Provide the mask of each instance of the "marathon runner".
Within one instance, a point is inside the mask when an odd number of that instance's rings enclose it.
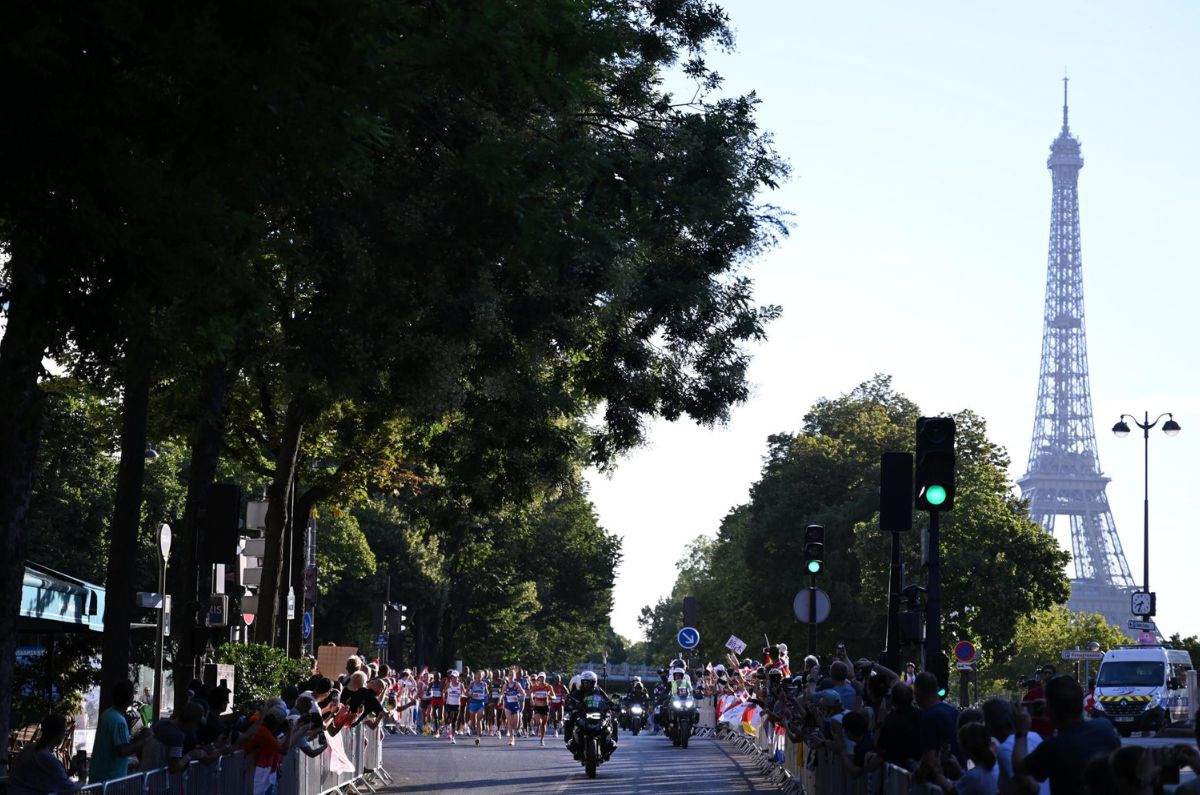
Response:
[[[557,674],[553,674],[550,678],[551,685],[553,692],[551,698],[549,714],[549,719],[554,727],[554,735],[558,738],[563,716],[563,708],[566,695],[566,690],[561,681],[561,676]]]
[[[504,686],[503,678],[499,669],[490,672],[490,696],[486,710],[486,718],[488,726],[493,736],[499,736],[500,729],[504,710],[501,703]]]
[[[430,703],[430,717],[432,732],[435,736],[439,734],[442,720],[443,704],[443,691],[444,683],[440,672],[435,672],[429,687]]]
[[[553,694],[553,688],[546,683],[546,673],[537,673],[529,692],[529,700],[531,704],[532,713],[530,733],[538,732],[539,744],[544,748],[546,726],[548,722],[550,700]]]
[[[465,689],[459,679],[459,671],[451,670],[444,685],[443,692],[445,715],[445,724],[451,744],[456,744],[455,731],[458,720]]]
[[[469,699],[467,710],[470,730],[474,737],[474,744],[478,746],[480,737],[485,732],[483,721],[485,708],[488,703],[489,689],[489,683],[483,680],[484,671],[476,671],[468,689]]]
[[[503,694],[508,736],[510,746],[515,746],[516,734],[518,729],[526,693],[517,676],[517,670],[515,666],[510,672]]]
[[[521,736],[527,736],[530,732],[530,728],[532,713],[532,701],[527,699],[524,704],[522,715],[520,732]],[[528,671],[519,668],[519,681],[524,690],[528,693],[531,687],[532,681]]]

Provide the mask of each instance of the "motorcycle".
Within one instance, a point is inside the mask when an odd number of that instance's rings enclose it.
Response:
[[[698,711],[691,691],[686,688],[680,688],[670,701],[668,708],[666,732],[675,747],[687,748],[689,740],[698,717]]]
[[[595,778],[598,766],[606,761],[612,750],[610,744],[610,732],[615,735],[615,729],[610,712],[610,705],[600,696],[592,696],[585,700],[584,707],[574,726],[574,742],[579,751],[579,758],[589,778]]]
[[[638,735],[644,726],[646,717],[646,708],[645,704],[639,701],[623,702],[621,708],[621,716],[620,725],[624,728],[631,732],[634,736]]]

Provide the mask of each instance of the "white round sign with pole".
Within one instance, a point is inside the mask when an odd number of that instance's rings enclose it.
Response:
[[[799,621],[803,623],[823,623],[829,618],[831,607],[831,602],[827,593],[818,588],[804,588],[797,593],[793,602],[794,613]],[[810,592],[815,591],[815,622],[811,616],[812,599]]]

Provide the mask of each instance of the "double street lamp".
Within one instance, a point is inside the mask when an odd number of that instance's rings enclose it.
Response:
[[[1163,433],[1168,436],[1177,436],[1182,428],[1173,418],[1173,414],[1168,412],[1159,415],[1153,422],[1146,411],[1143,420],[1139,422],[1135,416],[1123,413],[1111,430],[1119,438],[1127,437],[1131,432],[1127,419],[1143,431],[1144,443],[1144,558],[1143,589],[1146,595],[1143,602],[1146,606],[1143,617],[1148,619],[1153,613],[1153,599],[1149,587],[1149,509],[1148,486],[1148,458],[1150,430],[1157,426],[1159,422],[1166,418],[1162,426]]]

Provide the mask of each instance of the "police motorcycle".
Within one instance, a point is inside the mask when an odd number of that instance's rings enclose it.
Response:
[[[596,675],[589,670],[580,675],[579,690],[570,694],[571,715],[568,720],[570,727],[567,733],[567,746],[584,767],[588,778],[595,778],[598,766],[609,759],[616,748],[616,729],[612,715],[614,705],[606,693],[598,687]]]
[[[676,747],[687,748],[693,731],[698,722],[699,715],[691,684],[682,666],[671,669],[672,692],[665,708],[666,717],[665,724],[666,733]]]
[[[648,718],[649,696],[644,687],[638,687],[641,683],[640,677],[634,677],[634,688],[621,699],[620,714],[619,720],[621,727],[626,729],[636,736],[640,733]]]

